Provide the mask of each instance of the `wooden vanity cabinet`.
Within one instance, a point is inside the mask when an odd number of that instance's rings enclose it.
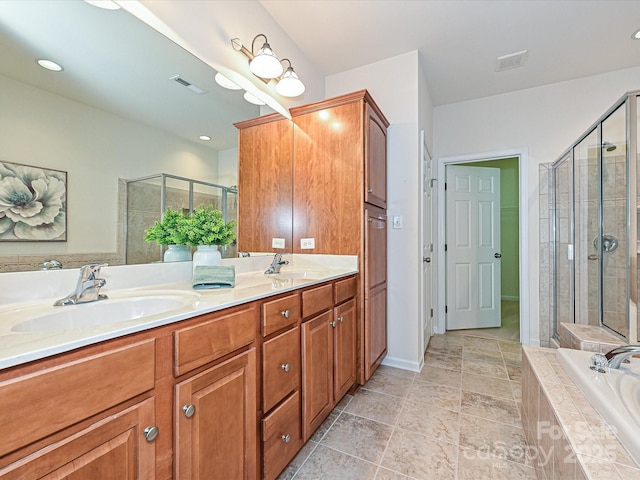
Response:
[[[238,251],[255,252],[290,252],[292,248],[292,159],[293,129],[291,121],[278,114],[273,114],[234,124],[239,130],[238,208]],[[285,239],[282,248],[273,248],[272,238]]]

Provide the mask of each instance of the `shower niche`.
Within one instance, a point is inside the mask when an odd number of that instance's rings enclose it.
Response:
[[[551,308],[552,332],[557,339],[558,323],[563,322],[601,326],[627,342],[636,343],[638,336],[637,301],[638,272],[637,271],[639,210],[638,187],[638,98],[640,90],[626,94],[617,102],[551,165],[551,236]]]

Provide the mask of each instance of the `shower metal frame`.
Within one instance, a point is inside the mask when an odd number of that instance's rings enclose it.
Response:
[[[575,324],[575,190],[574,182],[575,148],[596,130],[599,147],[597,156],[598,176],[602,179],[602,123],[621,106],[625,104],[626,128],[626,224],[627,228],[626,285],[628,337],[626,337],[611,329],[603,321],[604,312],[601,298],[598,302],[598,323],[612,333],[634,344],[638,341],[637,295],[638,277],[637,271],[638,241],[637,223],[638,207],[638,105],[639,89],[626,93],[617,101],[552,163],[550,168],[551,180],[550,184],[551,192],[552,217],[550,221],[550,250],[552,257],[553,278],[552,282],[553,296],[552,314],[553,338],[558,338],[557,322],[558,294],[557,276],[559,254],[557,246],[558,223],[556,189],[556,169],[565,162],[569,162],[571,178],[569,205],[570,213],[569,232],[572,251],[570,269],[570,311]],[[602,180],[598,184],[598,235],[602,234],[604,218]],[[602,296],[603,286],[603,257],[602,253],[603,245],[601,240],[598,251],[598,294]]]

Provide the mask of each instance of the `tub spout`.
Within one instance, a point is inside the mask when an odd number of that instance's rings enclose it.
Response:
[[[629,357],[640,353],[640,345],[625,345],[613,349],[604,355],[607,360],[608,367],[618,369],[625,360]]]

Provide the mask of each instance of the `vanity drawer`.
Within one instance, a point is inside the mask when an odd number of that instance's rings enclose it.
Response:
[[[300,333],[298,326],[264,343],[263,348],[263,411],[267,412],[288,394],[294,390],[299,389],[300,381],[300,363],[301,359],[300,348]]]
[[[15,450],[88,418],[154,388],[155,380],[155,340],[147,340],[133,345],[90,356],[82,359],[42,370],[0,383],[0,431],[6,433],[0,437],[0,457]]]
[[[267,336],[290,325],[296,324],[300,318],[300,298],[297,293],[282,298],[264,303],[262,309],[262,336]]]
[[[174,347],[175,351],[174,366],[174,375],[178,376],[222,357],[234,351],[250,344],[255,340],[258,317],[258,303],[251,303],[231,313],[214,313],[201,316],[202,321],[195,325],[176,330],[174,334]]]
[[[263,477],[267,480],[275,479],[283,469],[293,458],[302,446],[302,442],[300,426],[300,395],[297,390],[284,402],[268,416],[262,420],[263,458]]]
[[[307,318],[328,309],[333,307],[333,284],[328,284],[322,286],[303,291],[302,294],[302,302],[303,318]]]
[[[335,282],[334,288],[335,296],[335,303],[339,304],[351,298],[355,297],[356,293],[356,277],[354,276],[343,280],[339,280]]]

